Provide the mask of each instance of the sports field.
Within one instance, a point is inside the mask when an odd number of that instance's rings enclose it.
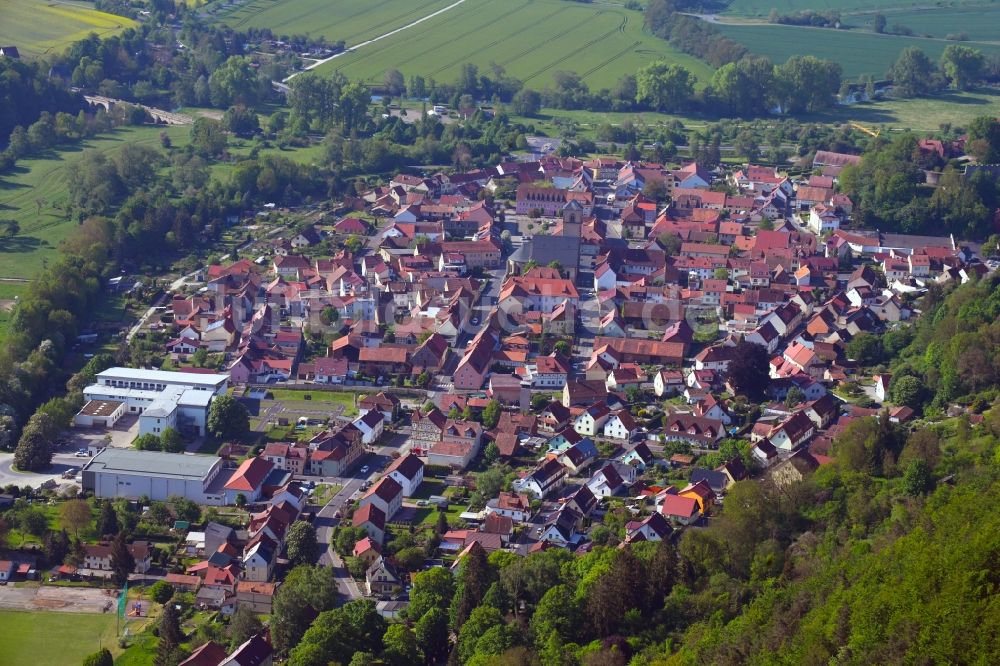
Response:
[[[63,49],[73,42],[85,38],[91,31],[103,36],[112,34],[137,24],[132,19],[98,11],[91,4],[50,0],[0,0],[0,45],[15,45],[23,56],[38,56]]]
[[[553,73],[562,69],[579,73],[592,89],[613,86],[622,75],[632,73],[651,60],[664,59],[684,65],[693,72],[703,87],[711,75],[711,68],[701,61],[675,51],[666,42],[642,31],[642,12],[627,10],[618,5],[577,3],[564,0],[466,0],[450,10],[392,36],[343,55],[322,66],[318,71],[329,72],[338,69],[350,78],[380,81],[387,69],[397,69],[407,76],[418,74],[443,82],[457,79],[461,65],[469,61],[485,72],[495,63],[532,88],[540,89],[551,83]],[[242,27],[269,27],[279,34],[306,33],[344,41],[350,47],[391,31],[452,4],[455,0],[383,0],[370,3],[342,0],[286,0],[280,3],[255,0],[239,8],[218,14],[227,24]]]
[[[912,46],[920,47],[935,62],[950,42],[940,39],[930,39],[884,35],[858,30],[839,30],[767,24],[746,24],[742,25],[718,24],[718,28],[727,36],[743,44],[753,53],[767,56],[777,63],[782,63],[791,56],[809,54],[839,62],[846,78],[855,78],[863,73],[881,77],[895,61],[903,49]],[[990,44],[979,42],[963,42],[967,45],[979,49],[985,53],[1000,53],[1000,44]]]
[[[97,614],[48,611],[41,612],[0,611],[0,663],[13,665],[30,664],[34,666],[63,666],[80,664],[87,655],[98,650],[102,645],[117,652],[114,640],[115,617],[113,613]]]

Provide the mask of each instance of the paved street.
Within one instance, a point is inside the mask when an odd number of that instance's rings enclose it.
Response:
[[[367,455],[360,463],[354,477],[325,478],[324,482],[334,483],[342,486],[341,491],[334,496],[317,514],[314,521],[321,553],[318,564],[333,568],[339,593],[346,602],[363,596],[361,589],[348,572],[344,563],[331,546],[334,528],[340,521],[334,516],[346,506],[350,504],[352,497],[359,492],[365,481],[377,478],[381,469],[388,463],[388,456],[376,455]],[[368,466],[368,473],[362,476],[359,469]],[[316,477],[307,477],[312,481]]]
[[[52,462],[52,468],[41,473],[21,472],[13,470],[13,453],[0,453],[0,486],[15,484],[19,486],[30,485],[37,488],[46,481],[54,480],[58,483],[69,482],[61,478],[62,474],[72,468],[80,469],[90,458],[77,458],[71,453],[55,453]]]

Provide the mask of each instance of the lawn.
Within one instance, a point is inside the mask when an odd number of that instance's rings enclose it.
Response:
[[[782,63],[792,56],[808,54],[838,62],[842,67],[845,78],[856,78],[863,74],[871,74],[877,78],[882,77],[899,56],[902,50],[911,46],[918,46],[933,60],[938,60],[944,50],[951,42],[941,39],[931,39],[877,34],[863,30],[839,30],[766,24],[721,24],[717,27],[728,37],[743,44],[753,53],[769,57],[776,63]],[[984,53],[1000,54],[1000,45],[966,41],[966,45],[979,49]],[[997,26],[994,20],[991,27]]]
[[[73,42],[86,38],[89,33],[94,32],[102,36],[110,35],[137,24],[131,19],[95,10],[91,4],[48,0],[0,0],[0,44],[17,46],[20,53],[26,57],[36,57],[63,50]]]
[[[115,614],[94,614],[63,612],[36,612],[0,611],[0,664],[31,664],[35,666],[63,666],[81,663],[85,656],[98,650],[103,646],[115,651]]]
[[[617,5],[576,3],[563,0],[467,0],[460,5],[397,34],[338,57],[317,70],[323,72],[341,70],[346,76],[379,83],[386,70],[394,68],[409,76],[417,74],[440,81],[452,81],[458,77],[462,63],[471,62],[487,73],[494,63],[536,90],[551,84],[553,73],[560,70],[576,71],[593,89],[613,86],[622,75],[631,74],[649,61],[662,58],[682,64],[695,74],[702,85],[711,77],[711,68],[703,62],[673,50],[666,42],[643,31],[642,14]],[[236,27],[269,27],[278,34],[306,33],[344,41],[350,47],[393,30],[451,4],[454,0],[384,0],[367,4],[343,0],[287,0],[281,3],[257,0],[217,15],[227,24]]]
[[[67,174],[76,167],[84,151],[91,149],[109,153],[119,150],[126,143],[158,147],[161,132],[166,132],[176,144],[186,143],[190,128],[183,127],[143,126],[122,128],[78,144],[50,151],[38,158],[19,160],[12,173],[0,177],[0,217],[17,220],[22,231],[12,239],[0,241],[0,278],[31,278],[41,270],[45,263],[54,261],[59,255],[58,245],[73,231],[75,224],[63,212],[68,201]]]

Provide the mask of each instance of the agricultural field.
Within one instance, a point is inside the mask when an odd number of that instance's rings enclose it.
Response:
[[[912,46],[920,47],[932,59],[936,61],[951,42],[939,39],[882,35],[860,30],[838,30],[767,24],[719,24],[718,28],[730,38],[745,45],[753,53],[766,56],[779,64],[794,55],[810,54],[840,63],[846,78],[855,78],[863,74],[870,74],[880,78],[895,61],[903,49]],[[989,44],[978,42],[963,42],[986,53],[1000,54],[1000,44]]]
[[[964,7],[920,9],[885,12],[888,25],[901,24],[913,30],[914,34],[924,36],[929,35],[938,39],[953,35],[965,34],[969,40],[975,41],[1000,43],[1000,6],[988,7]],[[853,25],[871,17],[851,16],[847,20]]]
[[[99,614],[47,611],[32,612],[12,611],[0,611],[0,656],[0,662],[7,664],[31,664],[35,666],[62,666],[81,663],[87,655],[98,650],[102,645],[118,652],[114,637],[115,618],[113,613]]]
[[[767,17],[772,8],[782,15],[804,10],[828,11],[833,10],[843,13],[866,11],[885,11],[890,8],[909,7],[926,7],[932,5],[924,0],[731,0],[727,2],[723,0],[718,5],[726,7],[718,12],[730,15]],[[983,5],[983,0],[954,0],[948,5]],[[889,17],[890,24],[894,21]]]
[[[132,19],[98,11],[87,3],[50,0],[0,0],[0,44],[17,46],[23,57],[36,57],[62,50],[73,42],[85,38],[91,31],[105,37],[137,24]]]
[[[0,218],[17,220],[21,230],[14,238],[0,240],[0,278],[32,278],[49,261],[55,260],[59,253],[59,245],[72,231],[75,225],[63,212],[69,196],[66,176],[78,163],[83,152],[91,149],[106,152],[116,151],[126,143],[158,147],[161,132],[166,132],[176,145],[186,142],[190,130],[186,127],[145,126],[141,127],[121,128],[97,138],[49,152],[42,157],[18,161],[12,175],[0,176]]]
[[[462,4],[404,31],[335,58],[317,69],[323,73],[338,70],[350,77],[380,82],[386,70],[395,68],[407,76],[417,74],[444,82],[457,79],[461,65],[469,61],[487,72],[494,63],[503,67],[509,75],[525,82],[529,87],[540,89],[551,83],[554,71],[567,70],[578,72],[592,89],[613,86],[622,75],[632,73],[651,60],[664,59],[684,65],[696,75],[701,86],[708,82],[712,69],[703,62],[673,50],[667,43],[643,31],[641,13],[616,6],[577,3],[564,0],[510,0],[500,3],[489,0],[465,0]],[[219,15],[224,22],[235,27],[269,27],[276,32],[321,34],[332,40],[344,39],[349,47],[394,30],[453,3],[449,2],[408,2],[404,0],[384,0],[367,5],[337,1],[321,4],[321,0],[287,0],[278,5],[258,1]]]

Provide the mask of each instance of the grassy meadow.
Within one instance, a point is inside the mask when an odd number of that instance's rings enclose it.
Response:
[[[912,46],[920,47],[932,60],[938,60],[946,47],[952,43],[943,39],[932,39],[876,34],[872,32],[859,30],[842,30],[766,24],[720,24],[716,26],[727,36],[744,45],[753,53],[769,57],[776,63],[782,63],[792,56],[808,54],[838,62],[842,66],[845,77],[852,79],[866,73],[880,78],[896,60],[903,49]],[[1000,44],[990,44],[979,42],[964,42],[969,45],[986,53],[1000,54]]]
[[[618,5],[573,3],[565,0],[466,0],[463,4],[397,34],[334,59],[319,69],[325,72],[339,70],[349,77],[377,83],[388,69],[397,69],[408,76],[417,74],[440,81],[456,80],[463,63],[470,62],[487,72],[494,63],[536,90],[551,84],[553,72],[561,70],[577,71],[592,89],[613,86],[622,75],[632,73],[651,60],[664,59],[684,65],[696,75],[701,85],[707,83],[712,71],[707,64],[679,52],[643,30],[641,12],[627,10]],[[305,33],[344,41],[350,47],[397,28],[451,4],[448,0],[432,1],[385,0],[368,4],[338,0],[288,0],[279,4],[258,0],[215,15],[232,27],[269,27],[279,34]]]
[[[17,46],[23,56],[39,56],[62,49],[94,32],[102,36],[110,35],[129,27],[135,26],[136,22],[131,19],[95,10],[91,4],[50,0],[0,0],[0,44]]]
[[[17,220],[21,230],[13,239],[0,240],[0,278],[32,278],[47,262],[57,258],[60,243],[68,237],[76,224],[63,213],[69,197],[67,175],[78,163],[84,151],[91,150],[113,153],[126,144],[159,146],[161,132],[166,132],[175,143],[186,141],[189,131],[187,127],[144,126],[123,128],[77,144],[49,151],[42,156],[18,161],[13,173],[0,176],[0,218]]]

